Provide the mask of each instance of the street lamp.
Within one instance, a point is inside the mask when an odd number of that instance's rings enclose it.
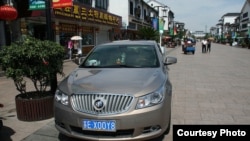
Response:
[[[5,21],[1,20],[0,20],[0,30],[1,28],[0,33],[0,40],[1,38],[0,43],[0,50],[3,48],[1,47],[6,45],[5,34],[5,26],[4,28],[5,24]]]
[[[163,6],[159,5],[161,6],[154,6],[154,8],[157,8],[158,14],[158,29],[160,38],[159,41],[161,46],[162,42],[162,36],[164,32],[164,28],[166,20],[164,19],[168,17],[168,15],[169,7],[167,6]]]
[[[163,18],[168,17],[168,13],[170,9],[170,7],[166,6],[167,5],[163,6],[159,5],[161,6],[154,6],[154,8],[157,8],[158,13],[158,17],[165,17]],[[162,9],[160,10],[160,7]],[[159,12],[161,11],[162,11],[163,12]]]
[[[165,6],[164,6],[162,10],[162,17],[167,18],[168,17],[169,7]]]
[[[164,31],[164,26],[165,22],[163,18],[160,18],[159,21],[159,27],[160,41],[160,47],[162,44],[162,35]]]
[[[51,20],[51,0],[45,0],[46,10],[45,8],[46,17],[47,33],[47,40],[53,41],[52,33]],[[54,93],[56,91],[57,85],[57,76],[56,72],[51,72],[50,75],[50,88],[52,93]]]

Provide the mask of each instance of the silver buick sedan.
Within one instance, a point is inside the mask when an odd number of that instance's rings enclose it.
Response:
[[[96,46],[92,50],[78,67],[59,84],[55,97],[54,107],[55,113],[55,125],[58,131],[67,136],[87,140],[119,141],[136,140],[148,140],[156,138],[163,135],[168,134],[171,126],[171,109],[172,87],[168,74],[168,65],[176,63],[177,59],[174,57],[166,57],[158,44],[154,41],[149,41],[145,40],[139,41],[133,41],[128,40],[124,41],[116,41]]]

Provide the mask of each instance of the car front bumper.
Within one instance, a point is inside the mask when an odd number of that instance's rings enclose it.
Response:
[[[166,129],[170,126],[171,110],[171,98],[167,97],[163,103],[150,107],[142,109],[134,110],[130,110],[125,113],[110,115],[100,116],[87,114],[74,111],[71,107],[66,107],[59,103],[55,102],[55,125],[58,130],[63,134],[67,136],[87,140],[97,140],[110,141],[114,141],[121,140],[119,141],[134,140],[142,140],[151,139],[159,136],[163,134]],[[106,120],[116,120],[116,132],[98,131],[83,130],[83,126],[82,123],[83,119]]]

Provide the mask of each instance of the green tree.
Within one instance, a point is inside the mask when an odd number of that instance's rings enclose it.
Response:
[[[64,47],[53,41],[45,40],[43,41],[29,36],[27,37],[21,38],[21,40],[14,42],[9,46],[5,46],[0,52],[0,61],[2,64],[5,71],[6,76],[12,78],[18,91],[23,94],[28,94],[26,90],[26,82],[24,78],[29,78],[33,83],[36,90],[36,94],[41,96],[45,94],[46,88],[51,81],[51,73],[56,74],[58,73],[63,75],[63,67],[64,51]],[[51,93],[54,94],[54,90],[51,90]]]
[[[150,40],[154,40],[159,41],[159,32],[153,28],[151,27],[144,27],[138,30],[138,35],[140,39]]]
[[[32,10],[29,10],[29,0],[11,0],[18,13],[18,17],[14,20],[13,21],[9,21],[11,36],[11,42],[15,42],[16,41],[21,40],[22,36],[21,31],[21,18],[30,16],[32,12]],[[50,81],[51,82],[50,85],[52,91],[55,91],[57,86],[57,77],[55,73],[51,72]],[[6,1],[2,3],[6,3],[8,1]],[[48,40],[50,40],[49,38]]]

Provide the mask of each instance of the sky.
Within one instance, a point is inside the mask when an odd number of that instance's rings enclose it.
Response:
[[[240,13],[244,5],[245,1],[246,0],[158,0],[156,1],[163,3],[161,4],[167,5],[174,14],[174,21],[182,22],[185,23],[185,28],[193,32],[196,31],[201,31],[208,32],[211,27],[215,27],[216,25],[224,14],[229,13]]]

